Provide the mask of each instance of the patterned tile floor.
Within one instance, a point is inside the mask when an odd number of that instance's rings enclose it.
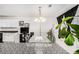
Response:
[[[62,48],[58,45],[54,43],[53,44],[49,43],[43,43],[45,42],[41,43],[43,42],[37,43],[32,43],[34,42],[30,43],[14,43],[8,42],[10,43],[0,43],[0,54],[68,54],[68,52],[67,52]]]

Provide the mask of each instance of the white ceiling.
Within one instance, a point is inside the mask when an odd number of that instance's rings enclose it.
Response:
[[[46,4],[42,5],[44,4],[40,5],[34,4],[36,5],[32,4],[0,4],[0,15],[1,17],[4,16],[2,17],[7,16],[19,16],[32,17],[37,17],[39,14],[38,7],[41,6],[42,7],[41,11],[42,9],[42,16],[50,17],[55,16],[56,16],[63,13],[76,5],[72,4],[62,4],[64,5],[60,4],[55,4],[51,6],[53,7],[48,7],[48,4]]]

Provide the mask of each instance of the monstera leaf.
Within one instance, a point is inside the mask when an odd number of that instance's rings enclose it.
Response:
[[[64,38],[69,34],[69,33],[65,27],[64,28],[63,27],[61,31],[60,29],[59,37]]]
[[[56,29],[60,28],[63,23],[67,21],[72,19],[74,17],[70,16],[69,17],[63,18],[61,23],[56,26]]]
[[[73,45],[75,40],[74,39],[73,35],[70,33],[67,38],[66,38],[64,42],[69,46],[72,46]]]
[[[79,54],[79,49],[75,51],[74,54]]]

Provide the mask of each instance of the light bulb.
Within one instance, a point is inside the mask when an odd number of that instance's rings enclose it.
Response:
[[[37,22],[45,22],[47,20],[43,17],[38,17],[37,19],[36,17],[34,21]]]
[[[38,18],[34,18],[36,19],[33,21],[37,22],[38,20]]]
[[[47,20],[43,17],[40,17],[41,22],[45,22]]]

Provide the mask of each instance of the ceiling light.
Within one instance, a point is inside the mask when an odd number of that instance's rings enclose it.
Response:
[[[46,18],[42,17],[38,17],[37,19],[36,17],[34,21],[37,22],[45,22],[46,20]]]
[[[35,18],[34,22],[35,20],[35,22],[39,22],[40,27],[39,25],[40,29],[40,32],[39,30],[40,37],[41,35],[41,23],[46,21],[47,20],[43,17],[42,17],[41,13],[41,9],[42,7],[40,5],[39,10],[39,17]]]

